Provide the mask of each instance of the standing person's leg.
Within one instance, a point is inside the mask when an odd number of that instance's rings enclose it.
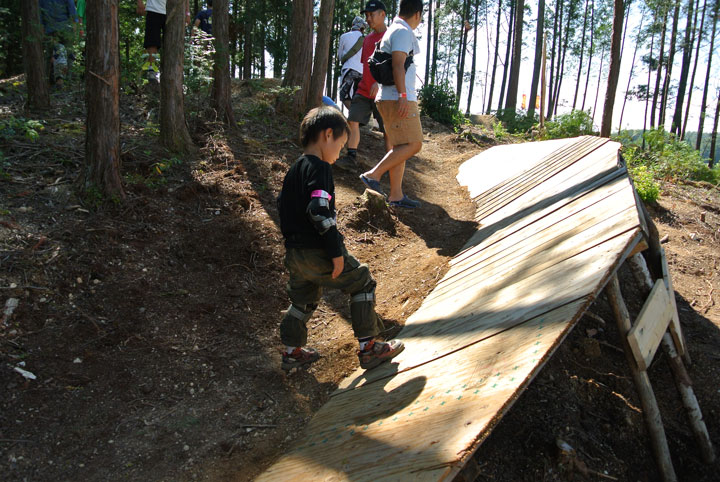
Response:
[[[166,15],[148,11],[146,14],[146,20],[144,41],[143,45],[146,51],[147,58],[141,69],[145,74],[148,81],[155,82],[159,81],[159,68],[157,64],[158,52],[162,45],[162,38],[164,31],[165,21]]]
[[[378,109],[383,119],[387,140],[393,147],[371,170],[364,173],[360,176],[362,181],[369,187],[382,192],[379,181],[386,172],[390,172],[391,189],[388,199],[392,205],[397,205],[401,207],[419,207],[419,203],[408,198],[403,192],[402,183],[406,161],[420,151],[422,147],[422,132],[417,109],[417,103],[412,102],[408,118],[398,118],[397,113],[397,101],[380,101],[378,105]]]
[[[348,116],[348,122],[350,129],[350,133],[347,144],[347,154],[338,160],[334,165],[341,169],[354,171],[357,167],[357,151],[360,141],[360,126],[369,123],[373,101],[359,94],[353,96]]]

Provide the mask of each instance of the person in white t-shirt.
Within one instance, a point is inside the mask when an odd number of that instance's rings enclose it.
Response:
[[[420,52],[419,43],[413,32],[422,22],[423,7],[422,0],[401,0],[399,14],[385,33],[380,44],[380,50],[392,55],[393,85],[383,85],[376,99],[378,109],[383,119],[387,142],[394,147],[370,170],[359,176],[362,182],[369,188],[383,193],[380,180],[385,173],[389,172],[390,184],[390,191],[387,197],[390,206],[405,208],[418,208],[421,202],[408,198],[403,191],[402,184],[406,161],[420,151],[422,147],[423,136],[415,86],[416,69],[411,59]]]
[[[361,60],[361,56],[364,37],[363,33],[367,26],[367,24],[363,18],[356,16],[352,23],[351,30],[340,37],[338,47],[338,56],[341,61],[341,86],[339,94],[339,99],[349,110],[351,100],[362,77],[362,73],[363,69]]]
[[[144,41],[143,45],[147,54],[147,59],[142,68],[149,82],[159,82],[159,69],[156,63],[156,59],[158,52],[162,45],[166,19],[166,6],[167,0],[149,0],[145,3],[141,0],[137,0],[137,14],[146,16]],[[190,23],[190,16],[188,0],[184,0],[184,6],[186,14],[186,23]]]

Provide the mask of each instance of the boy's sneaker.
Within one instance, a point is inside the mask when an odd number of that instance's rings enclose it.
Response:
[[[283,351],[281,368],[286,371],[287,371],[307,365],[311,364],[319,359],[319,353],[313,348],[299,347],[289,354],[285,351]]]
[[[399,340],[395,339],[388,342],[383,342],[374,340],[363,350],[358,352],[358,356],[361,368],[366,369],[371,369],[379,365],[384,362],[393,358],[399,354],[404,350],[404,343]]]

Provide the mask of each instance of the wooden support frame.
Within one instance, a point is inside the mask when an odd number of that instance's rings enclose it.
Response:
[[[638,365],[641,370],[646,370],[651,362],[672,318],[673,307],[670,301],[664,280],[657,280],[639,314],[636,322],[627,334],[628,344]]]

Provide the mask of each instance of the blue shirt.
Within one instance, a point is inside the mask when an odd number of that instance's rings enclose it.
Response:
[[[209,35],[212,35],[212,22],[211,17],[212,13],[212,9],[207,9],[199,12],[194,20],[200,20],[199,28]]]
[[[39,0],[39,4],[41,15],[41,20],[46,34],[51,34],[58,31],[66,30],[71,30],[71,22],[78,22],[78,18],[74,0]]]

